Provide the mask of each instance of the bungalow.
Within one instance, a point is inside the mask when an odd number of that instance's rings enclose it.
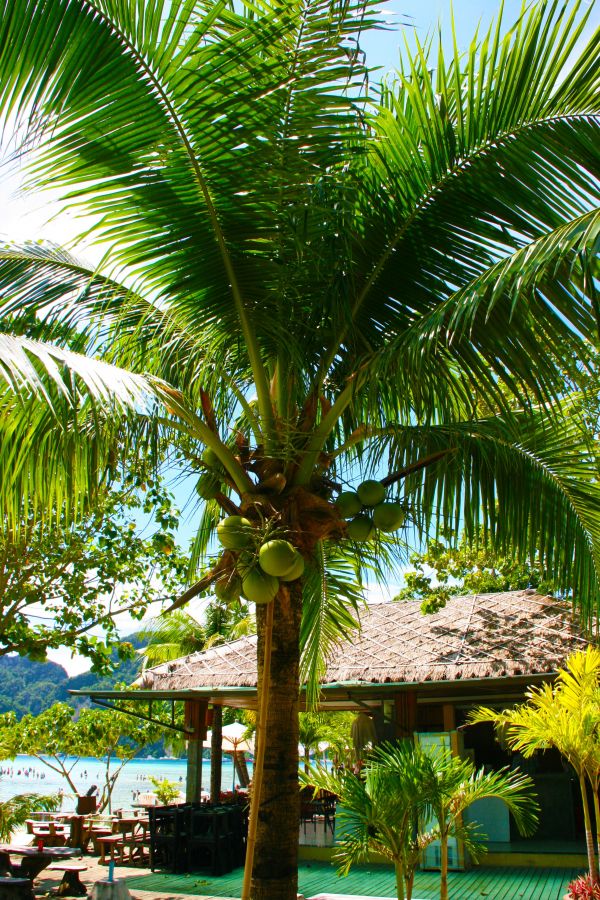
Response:
[[[521,841],[503,806],[488,802],[475,811],[489,838],[488,862],[519,864],[534,862],[533,853],[572,853],[571,857],[554,855],[558,865],[577,865],[583,858],[583,826],[577,785],[558,755],[551,750],[528,761],[512,757],[498,741],[490,726],[463,727],[469,710],[481,704],[502,708],[522,700],[528,687],[552,679],[571,652],[586,646],[586,639],[570,613],[570,605],[531,590],[513,592],[454,597],[439,612],[424,616],[418,602],[373,602],[361,616],[361,628],[331,654],[321,684],[320,709],[369,713],[379,741],[402,737],[428,742],[445,743],[458,753],[470,755],[478,766],[498,767],[519,765],[531,774],[535,782],[541,808],[540,825],[534,840]],[[256,636],[250,636],[160,665],[146,672],[137,689],[125,695],[144,702],[160,700],[187,701],[189,729],[202,739],[207,706],[256,707]],[[94,691],[91,698],[104,704],[124,697],[121,692]],[[190,753],[189,779],[194,791],[194,756]]]

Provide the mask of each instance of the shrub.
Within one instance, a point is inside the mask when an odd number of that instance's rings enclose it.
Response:
[[[177,784],[166,779],[158,779],[150,776],[150,780],[154,787],[154,791],[159,802],[164,805],[167,805],[178,798],[180,793],[180,788]]]
[[[577,878],[569,884],[567,897],[571,900],[600,900],[600,884],[597,882],[593,882],[590,876],[586,875]]]

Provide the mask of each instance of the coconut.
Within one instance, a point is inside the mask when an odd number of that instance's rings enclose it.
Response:
[[[279,582],[277,578],[262,571],[260,567],[256,566],[255,568],[249,570],[243,579],[242,586],[243,594],[248,600],[257,604],[267,604],[273,600],[279,588]]]
[[[385,532],[392,532],[400,528],[404,522],[405,518],[405,513],[401,505],[395,502],[384,502],[375,507],[373,514],[374,523],[376,527]]]
[[[200,476],[196,485],[196,490],[200,497],[205,500],[210,500],[215,499],[221,489],[221,484],[218,478],[212,472],[208,472]]]
[[[363,505],[357,493],[355,492],[347,491],[340,494],[335,501],[335,505],[339,513],[342,518],[349,518],[359,513]]]
[[[304,571],[305,563],[301,554],[297,551],[295,551],[295,560],[292,566],[284,575],[280,576],[280,580],[286,582],[291,582],[301,577]]]
[[[287,541],[279,539],[277,540],[271,540],[262,545],[259,551],[259,562],[261,567],[267,574],[279,577],[283,575],[291,568],[295,561],[295,548]]]
[[[237,573],[232,573],[218,579],[214,587],[214,592],[217,598],[222,602],[229,603],[239,599],[242,587],[242,581],[240,577]]]
[[[380,482],[372,479],[362,482],[357,489],[357,493],[362,505],[369,507],[375,507],[384,501],[386,492],[385,486]]]
[[[253,543],[254,529],[252,523],[244,517],[238,515],[234,515],[221,520],[217,526],[217,533],[220,543],[226,548],[232,550],[242,550],[248,548]]]
[[[374,531],[374,525],[373,521],[370,517],[363,514],[360,514],[350,521],[347,528],[347,534],[350,539],[361,542],[369,540]]]
[[[215,451],[211,448],[207,447],[204,451],[202,455],[202,461],[210,468],[216,468],[222,466],[221,462]]]

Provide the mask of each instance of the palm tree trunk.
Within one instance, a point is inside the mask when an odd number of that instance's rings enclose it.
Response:
[[[586,847],[587,851],[589,872],[591,880],[596,884],[598,881],[598,871],[595,850],[588,797],[587,794],[587,783],[584,775],[580,774],[579,779],[582,798],[585,828]]]
[[[394,867],[395,865],[395,876],[396,884],[397,900],[405,900],[404,883],[404,878],[403,867],[399,861],[395,860]]]
[[[257,833],[250,895],[253,900],[296,900],[299,827],[298,751],[299,644],[302,597],[301,582],[282,586],[274,602],[270,680],[263,684],[263,650],[265,641],[266,609],[261,606],[257,607],[259,697],[266,691],[267,703],[265,728],[258,736],[264,755],[264,779],[259,800]]]
[[[245,751],[237,751],[237,772],[242,788],[247,788],[249,784],[250,780],[248,771]]]
[[[440,864],[441,872],[440,895],[440,900],[448,900],[448,839],[447,835],[441,834],[440,839]]]
[[[594,808],[596,843],[596,850],[599,855],[600,853],[600,799],[598,793],[598,785],[590,782],[591,783]]]

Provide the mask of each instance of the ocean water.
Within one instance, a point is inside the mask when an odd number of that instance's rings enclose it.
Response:
[[[64,792],[62,811],[70,811],[75,808],[76,799],[64,778],[34,757],[26,755],[18,755],[14,760],[0,761],[0,801],[18,794],[26,793],[55,794],[62,788]],[[136,793],[154,790],[149,776],[177,783],[184,794],[186,786],[186,759],[135,759],[126,764],[119,774],[113,793],[112,809],[130,808],[135,799]],[[107,761],[94,758],[66,758],[65,760],[71,771],[78,793],[85,794],[92,785],[97,785],[100,793]],[[234,782],[234,771],[231,758],[224,754],[222,765],[222,791],[232,790]],[[208,792],[210,784],[210,760],[204,758],[202,770],[202,787]],[[111,772],[119,765],[119,760],[111,759]]]

